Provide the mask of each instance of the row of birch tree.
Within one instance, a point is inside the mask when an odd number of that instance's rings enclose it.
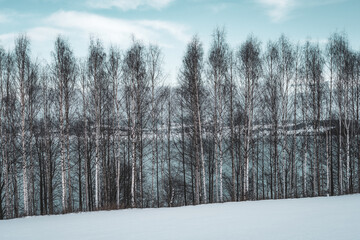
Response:
[[[165,70],[162,50],[157,45],[147,45],[135,39],[127,49],[120,49],[114,45],[106,50],[101,40],[90,38],[87,58],[76,58],[70,43],[63,35],[56,38],[49,62],[33,60],[30,40],[25,34],[16,37],[14,49],[7,51],[0,49],[0,219],[25,216],[109,209],[178,206],[231,201],[289,198],[360,193],[360,135],[359,127],[360,105],[360,54],[351,48],[346,33],[333,33],[324,45],[307,39],[304,43],[292,43],[284,34],[276,40],[262,43],[252,35],[237,47],[231,47],[227,42],[225,29],[216,28],[211,36],[209,48],[205,53],[200,37],[194,36],[188,43],[174,84],[166,84],[169,80]]]

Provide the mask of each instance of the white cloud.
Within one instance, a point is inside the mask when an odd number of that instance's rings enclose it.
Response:
[[[156,20],[131,20],[119,18],[111,18],[92,13],[72,11],[58,11],[37,21],[37,25],[23,30],[30,38],[32,55],[40,60],[50,61],[51,53],[54,48],[54,42],[59,33],[68,39],[76,57],[86,57],[88,53],[89,39],[90,36],[99,37],[103,42],[106,50],[111,44],[115,44],[124,50],[128,48],[132,42],[132,36],[146,44],[152,43],[157,44],[164,49],[164,56],[166,60],[164,67],[172,77],[169,81],[176,79],[177,67],[179,64],[179,58],[186,44],[191,37],[187,26],[175,22]],[[0,45],[9,50],[14,49],[14,41],[20,32],[16,32],[6,32],[0,35]]]
[[[77,37],[88,39],[89,35],[97,35],[106,42],[120,43],[125,45],[131,42],[130,36],[133,35],[137,38],[148,43],[155,43],[168,46],[170,41],[176,40],[177,41],[186,42],[190,37],[186,32],[187,29],[184,25],[171,22],[155,20],[129,20],[117,18],[110,18],[90,13],[70,11],[60,11],[53,14],[45,20],[45,23],[55,28],[60,29],[66,33],[72,35],[77,35]]]
[[[3,23],[7,21],[8,20],[6,16],[2,14],[0,14],[0,23]]]
[[[342,2],[349,1],[347,0],[253,0],[255,1],[263,6],[267,11],[267,13],[273,22],[279,22],[287,19],[290,15],[290,13],[297,9],[304,8],[309,8],[322,6],[326,5],[335,4]]]
[[[11,10],[4,11],[0,10],[0,23],[10,23],[14,21],[15,19],[19,17],[20,19],[21,15],[20,14]],[[0,1],[1,3],[1,0]]]
[[[55,28],[51,27],[35,27],[28,30],[24,32],[13,32],[2,34],[0,34],[0,45],[9,50],[14,48],[15,40],[20,34],[24,33],[30,38],[32,47],[31,48],[34,54],[34,57],[39,57],[43,59],[49,57],[51,52],[53,48],[53,43],[57,35],[66,33],[60,29]]]
[[[26,33],[31,40],[31,41],[38,42],[46,42],[51,41],[55,38],[54,37],[60,34],[65,34],[65,32],[60,29],[51,27],[38,27],[30,29],[27,33]]]
[[[14,42],[15,38],[20,34],[24,33],[32,40],[30,41],[41,42],[45,42],[51,40],[53,40],[55,35],[61,34],[65,33],[59,29],[48,27],[35,27],[37,28],[32,28],[28,30],[25,32],[11,32],[3,34],[0,35],[0,41],[7,44],[8,45]]]
[[[25,30],[24,31],[30,39],[34,56],[43,59],[49,60],[51,50],[53,50],[55,37],[60,34],[69,39],[72,47],[75,51],[75,55],[79,57],[84,57],[87,55],[89,40],[90,36],[98,37],[103,41],[106,48],[113,44],[119,45],[123,49],[129,47],[132,42],[132,36],[142,41],[146,44],[153,43],[167,49],[171,48],[177,50],[176,45],[184,46],[191,37],[186,26],[178,23],[166,21],[154,20],[130,20],[118,18],[111,18],[91,13],[72,11],[58,11],[38,21],[39,25]],[[0,45],[7,49],[13,49],[14,45],[14,41],[20,32],[7,32],[0,35]]]
[[[268,15],[271,17],[272,21],[277,22],[278,22],[287,18],[289,13],[296,7],[297,3],[295,0],[255,0],[264,6],[267,10]]]
[[[179,24],[176,24],[164,21],[148,20],[143,20],[139,21],[135,21],[133,22],[140,25],[143,27],[148,27],[154,30],[165,31],[180,41],[185,42],[189,41],[190,37],[191,36],[186,33],[187,27],[183,25]]]
[[[226,3],[216,3],[218,4],[213,4],[209,6],[212,12],[214,13],[218,13],[226,9],[227,7],[228,9],[228,4]]]
[[[161,9],[165,7],[171,2],[174,0],[88,0],[87,3],[90,7],[95,8],[102,8],[106,9],[111,8],[118,8],[125,11],[128,10],[134,10],[140,7],[148,7],[156,9]]]

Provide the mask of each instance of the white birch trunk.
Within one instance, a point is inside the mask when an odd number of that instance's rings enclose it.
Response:
[[[118,164],[116,180],[117,180],[117,206],[120,207],[120,191],[121,191],[120,187],[120,183],[121,165],[121,153],[120,140],[121,142],[120,133],[120,110],[118,104],[117,106],[117,117],[118,121],[117,132],[117,148],[118,146],[117,153],[118,155],[117,160],[117,164]]]
[[[60,144],[61,172],[61,176],[62,196],[62,208],[63,212],[67,212],[66,192],[66,181],[65,150],[65,145],[64,126],[63,105],[63,79],[62,74],[59,69],[58,71],[59,71],[57,78],[58,76],[59,86],[59,111],[60,131]]]
[[[220,102],[219,111],[219,127],[218,125],[219,131],[219,138],[218,142],[219,150],[219,170],[220,188],[220,202],[223,202],[223,176],[222,178],[223,172],[223,158],[222,139],[222,130],[223,132],[222,123],[222,108],[223,110],[222,102],[221,87],[220,85],[219,92],[219,104]]]
[[[59,103],[60,107],[59,111],[60,113],[60,138],[61,158],[61,176],[62,196],[62,205],[63,211],[64,213],[67,209],[66,198],[66,176],[65,159],[64,132],[64,127],[63,112],[62,107],[63,109],[62,99],[62,95],[60,92],[60,101]]]
[[[219,144],[219,154],[220,158],[219,165],[219,170],[220,186],[220,202],[223,202],[223,179],[222,175],[223,169],[223,160],[222,143],[222,135],[220,131]]]
[[[83,110],[84,130],[84,136],[85,156],[86,160],[84,162],[85,183],[85,187],[86,203],[86,208],[88,212],[90,210],[89,191],[89,173],[90,169],[88,169],[88,160],[89,162],[88,153],[88,142],[87,123],[87,115],[86,117],[87,102],[85,94],[85,84],[83,81]]]
[[[151,110],[152,130],[152,140],[151,144],[152,152],[152,158],[151,177],[151,205],[153,208],[154,204],[154,188],[155,168],[155,153],[156,155],[155,149],[157,138],[157,132],[155,129],[155,104],[155,91],[154,76],[152,76],[151,87]],[[153,68],[153,72],[154,74],[154,70]]]
[[[25,136],[26,129],[25,128],[25,101],[24,80],[24,76],[22,76],[20,80],[21,102],[21,119],[22,117],[21,124],[21,132],[22,152],[22,159],[23,179],[23,188],[24,208],[24,213],[25,215],[29,215],[29,200],[28,193],[29,195],[28,186],[28,178],[27,167],[28,169],[27,162]]]
[[[3,101],[1,101],[0,114],[0,127],[1,149],[3,165],[4,177],[4,181],[5,201],[5,218],[8,219],[11,217],[10,211],[11,211],[10,205],[9,184],[9,171],[8,173],[9,167],[8,160],[6,150],[8,148],[7,143],[7,133],[4,134],[3,129],[3,123],[8,124],[6,120],[5,108],[7,108],[7,106],[6,105],[4,109],[4,105]],[[0,88],[1,94],[1,99],[4,99],[3,87],[2,70],[0,65],[0,76],[1,90]]]
[[[118,88],[119,83],[117,78],[115,76],[114,83],[114,89],[115,93],[114,94],[114,101],[115,113],[117,122],[116,131],[116,142],[115,146],[117,147],[116,154],[116,167],[117,165],[116,174],[116,198],[117,206],[119,209],[120,205],[120,184],[121,164],[121,148],[120,143],[121,139],[120,132],[121,125],[120,120],[120,108],[118,99],[118,93],[119,89]]]
[[[67,171],[67,178],[68,199],[68,203],[69,211],[72,211],[72,202],[71,204],[72,193],[71,174],[70,169],[71,171],[70,160],[70,147],[69,128],[69,107],[70,109],[69,102],[69,93],[67,93],[66,96],[67,96],[65,100],[65,116],[66,128],[65,126],[66,134],[65,136],[66,140],[66,160],[67,167],[66,165]],[[69,86],[65,86],[67,87],[67,90],[65,91],[70,91]]]
[[[95,166],[95,205],[97,209],[99,208],[100,194],[100,170],[100,161],[99,157],[100,151],[100,121],[99,106],[97,106],[96,109],[96,137],[95,135],[96,141],[96,147]],[[99,98],[99,96],[96,97]],[[99,104],[98,102],[97,105]]]
[[[347,134],[346,132],[347,137],[346,148],[346,159],[347,157],[346,164],[346,172],[347,180],[346,178],[347,186],[347,193],[350,193],[350,127],[347,123],[346,129],[347,127]]]
[[[206,183],[205,166],[203,149],[202,132],[202,127],[200,114],[199,95],[199,90],[197,84],[197,80],[196,83],[196,90],[197,88],[196,95],[196,101],[197,107],[196,105],[198,122],[199,134],[200,149],[201,165],[202,176],[203,198],[203,203],[206,203],[207,201],[206,187]]]
[[[48,214],[52,214],[53,210],[51,194],[52,194],[52,190],[51,171],[51,164],[49,151],[50,151],[49,141],[48,118],[48,100],[47,79],[48,78],[44,77],[43,82],[43,94],[45,99],[44,100],[44,122],[45,142],[45,151],[44,153],[45,157],[46,169],[47,189],[48,205],[49,209]]]
[[[135,182],[136,174],[135,176],[136,158],[136,124],[135,113],[136,109],[135,102],[135,83],[133,83],[133,90],[131,98],[131,115],[132,127],[131,131],[132,149],[132,157],[131,176],[131,206],[134,207],[135,207]]]
[[[342,158],[341,154],[342,140],[341,142],[342,128],[341,112],[341,108],[340,111],[339,116],[340,114],[339,121],[339,151],[338,149],[339,153],[339,185],[340,185],[339,187],[340,195],[344,194],[343,193],[343,181],[342,164]]]
[[[329,178],[329,134],[327,130],[326,132],[326,194],[329,194],[329,187],[330,183]]]
[[[219,155],[218,152],[218,144],[219,146],[218,137],[218,88],[218,79],[215,73],[214,80],[214,130],[215,150],[215,188],[216,202],[219,202],[219,178],[220,176],[219,174],[218,163],[219,165],[218,160]]]
[[[304,192],[305,190],[304,195],[305,196],[307,196],[307,154],[308,148],[308,144],[306,141],[305,148],[304,164]]]

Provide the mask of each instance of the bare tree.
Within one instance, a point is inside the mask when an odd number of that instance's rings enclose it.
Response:
[[[290,155],[288,143],[288,133],[287,131],[289,123],[289,100],[290,84],[292,80],[294,72],[294,56],[292,44],[290,42],[283,34],[279,39],[278,43],[279,51],[280,62],[279,69],[280,84],[281,104],[281,114],[282,136],[282,149],[281,153],[282,159],[282,171],[281,178],[282,188],[282,197],[285,198],[287,197],[287,184],[288,182],[286,177],[288,172],[288,161],[286,161],[290,158],[286,156],[286,154]]]
[[[101,192],[100,181],[101,169],[100,148],[101,134],[101,130],[102,98],[102,94],[103,82],[106,74],[105,69],[106,65],[106,55],[103,48],[102,42],[98,39],[91,39],[90,42],[88,61],[87,60],[88,68],[88,77],[91,85],[91,89],[94,101],[95,129],[95,179],[95,208],[98,209],[101,205]]]
[[[86,210],[90,211],[93,209],[92,204],[92,195],[91,166],[91,162],[89,150],[89,140],[88,127],[89,97],[89,83],[87,75],[87,67],[85,62],[82,62],[79,64],[80,86],[82,98],[82,117],[84,125],[83,126],[83,130],[84,138],[83,143],[84,147],[83,154],[85,159],[84,164],[85,186],[85,188]]]
[[[70,107],[70,100],[74,85],[76,74],[76,63],[68,42],[59,35],[56,40],[53,54],[53,68],[52,66],[53,76],[58,93],[58,102],[59,120],[61,161],[62,185],[62,202],[63,212],[71,211],[71,201],[71,181],[69,161],[70,155],[69,129],[70,123],[69,115]]]
[[[6,126],[7,128],[6,113],[8,108],[7,103],[6,97],[7,93],[6,89],[6,81],[10,76],[12,70],[13,64],[11,57],[6,54],[3,48],[0,47],[0,88],[1,93],[0,112],[0,128],[1,140],[0,138],[1,144],[1,156],[2,160],[0,165],[3,172],[4,183],[3,187],[5,192],[5,212],[4,217],[7,219],[11,217],[10,197],[9,180],[9,160],[7,154],[7,144],[8,140],[7,131]],[[2,189],[0,192],[0,199],[2,195]],[[0,208],[2,209],[2,205]]]
[[[28,79],[28,73],[27,69],[30,65],[30,44],[29,40],[26,35],[20,35],[15,41],[15,56],[16,74],[17,80],[19,87],[19,91],[21,111],[21,145],[22,159],[23,181],[23,188],[24,210],[24,215],[30,215],[29,196],[28,168],[27,150],[28,151],[27,147],[26,134],[27,130],[26,119],[27,101],[26,90],[26,86]]]
[[[131,206],[136,208],[136,179],[137,173],[136,169],[137,159],[139,157],[142,161],[141,156],[138,156],[137,157],[137,146],[142,143],[139,140],[139,133],[142,134],[141,125],[141,114],[142,106],[145,92],[147,88],[146,56],[145,47],[141,43],[134,41],[132,46],[130,48],[126,53],[124,59],[124,63],[123,67],[125,86],[128,91],[127,93],[130,94],[130,109],[128,118],[131,125],[131,135],[130,133],[131,142]],[[141,162],[139,164],[141,167]],[[142,174],[140,171],[140,175]]]
[[[202,45],[196,35],[187,46],[187,50],[185,55],[183,59],[183,65],[181,70],[179,79],[180,81],[180,85],[190,93],[188,101],[189,101],[188,106],[192,115],[193,122],[192,122],[194,131],[192,136],[195,144],[195,204],[200,204],[201,180],[202,179],[203,196],[202,199],[205,204],[207,200],[206,193],[206,181],[204,161],[201,120],[200,98],[202,83],[203,54]]]
[[[260,43],[254,37],[250,36],[241,46],[236,55],[238,61],[237,70],[241,82],[240,84],[242,99],[244,105],[245,113],[245,134],[244,157],[245,164],[244,179],[245,177],[244,191],[246,199],[250,199],[251,198],[249,190],[249,178],[250,154],[251,150],[250,145],[252,141],[253,133],[253,125],[255,105],[255,95],[258,85],[258,81],[261,75],[262,67],[261,69],[260,47]],[[252,164],[252,171],[254,171],[254,161]]]
[[[229,112],[230,136],[230,150],[231,158],[232,180],[232,193],[231,197],[232,201],[236,201],[237,200],[236,195],[237,197],[236,188],[236,173],[235,152],[235,135],[234,114],[235,109],[234,102],[234,96],[236,92],[235,87],[236,89],[235,80],[234,82],[235,74],[235,62],[234,55],[232,51],[229,51],[228,71],[226,84],[228,85],[229,93],[229,109],[228,114]]]
[[[266,52],[264,56],[264,63],[263,68],[265,84],[264,96],[264,100],[265,108],[270,115],[268,118],[271,126],[270,143],[271,152],[270,161],[270,178],[271,198],[273,198],[273,193],[276,200],[277,196],[277,173],[279,157],[278,149],[279,139],[279,117],[281,109],[280,108],[280,98],[281,94],[280,89],[280,82],[279,69],[280,59],[278,47],[276,43],[268,42]]]
[[[157,90],[162,81],[164,77],[162,67],[163,59],[161,51],[159,47],[155,45],[150,45],[148,50],[147,59],[147,69],[151,87],[151,132],[152,136],[151,145],[152,162],[151,179],[151,195],[152,207],[154,203],[154,190],[155,168],[155,164],[158,160],[156,158],[156,152],[158,136],[157,125],[157,121],[158,123],[157,117],[158,109],[156,105],[158,97]]]
[[[224,95],[225,93],[225,83],[227,76],[228,70],[229,52],[229,48],[226,42],[225,37],[225,30],[216,29],[213,34],[213,40],[209,54],[208,63],[208,76],[210,83],[213,87],[212,91],[214,102],[214,108],[213,112],[214,118],[214,124],[215,154],[215,161],[216,183],[215,181],[216,189],[216,202],[223,202],[223,133],[224,113],[225,107],[225,103],[226,99]]]
[[[112,96],[114,104],[114,111],[113,109],[115,122],[112,127],[115,129],[115,145],[116,151],[115,155],[116,167],[116,199],[117,207],[120,207],[120,184],[121,162],[121,148],[120,144],[121,138],[121,122],[120,118],[121,118],[120,108],[121,100],[120,96],[121,70],[121,54],[119,50],[115,47],[111,47],[110,50],[107,69],[109,78],[111,83],[113,87],[112,92],[113,90],[113,96]]]

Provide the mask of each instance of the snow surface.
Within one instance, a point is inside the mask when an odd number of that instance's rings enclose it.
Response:
[[[186,240],[190,239],[203,240],[239,239],[250,240],[271,239],[302,240],[309,239],[344,240],[348,239],[355,240],[360,240],[360,194],[336,197],[324,197],[300,199],[253,201],[236,203],[213,204],[173,208],[149,209],[133,209],[95,212],[50,216],[42,216],[0,221],[0,240],[15,240],[51,240],[111,239],[167,240],[178,239]]]

